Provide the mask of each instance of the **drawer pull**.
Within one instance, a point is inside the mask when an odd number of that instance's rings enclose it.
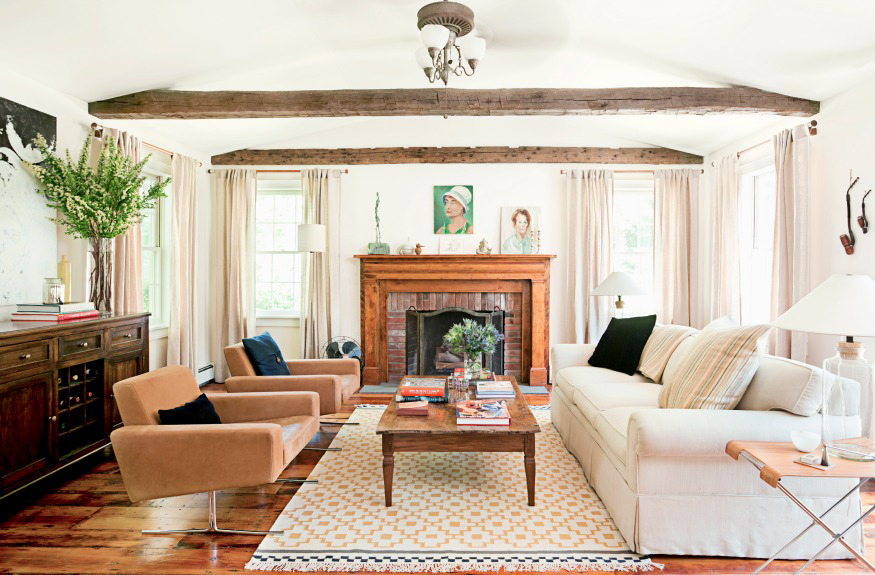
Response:
[[[128,339],[132,337],[132,334],[130,333],[125,333],[123,337]]]
[[[77,345],[80,347],[86,348],[88,347],[88,343],[87,341],[85,342],[81,342]]]
[[[22,360],[26,360],[31,358],[31,354],[29,353],[25,354],[20,355],[20,359]]]
[[[57,416],[54,416],[54,415],[49,418],[50,421],[55,421],[57,420]]]

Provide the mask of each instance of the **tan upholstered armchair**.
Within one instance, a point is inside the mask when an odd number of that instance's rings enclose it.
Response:
[[[216,524],[215,491],[275,482],[285,468],[319,430],[318,395],[311,392],[277,393],[223,393],[207,394],[221,420],[222,424],[161,425],[157,410],[174,408],[197,398],[201,394],[191,370],[180,366],[170,366],[115,383],[113,390],[124,426],[112,432],[111,440],[129,498],[137,501],[204,492],[208,492],[209,526],[204,529],[173,530],[169,532],[203,532],[252,533],[256,532],[219,529]],[[165,533],[169,531],[144,531],[144,533]]]
[[[292,376],[257,376],[241,342],[224,348],[224,355],[232,377],[225,380],[226,389],[231,393],[246,392],[310,391],[319,393],[320,413],[324,415],[340,412],[343,402],[356,392],[360,386],[359,362],[354,359],[292,360],[286,361]]]

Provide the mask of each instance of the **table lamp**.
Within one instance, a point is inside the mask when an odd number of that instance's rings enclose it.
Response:
[[[829,401],[832,389],[844,379],[856,380],[860,385],[862,431],[864,436],[872,436],[872,405],[871,366],[865,359],[862,343],[854,341],[855,337],[875,337],[875,281],[869,275],[834,274],[772,322],[773,326],[789,330],[842,336],[836,347],[837,355],[827,359],[823,362],[822,447],[822,465],[829,465],[829,448],[838,455],[846,457],[850,454],[864,457],[875,456],[875,452],[862,445],[842,442],[841,449],[828,443]]]
[[[592,296],[617,296],[617,300],[614,302],[615,316],[622,313],[624,309],[623,295],[643,295],[643,291],[631,275],[625,272],[612,272],[609,276],[596,287],[591,293]]]

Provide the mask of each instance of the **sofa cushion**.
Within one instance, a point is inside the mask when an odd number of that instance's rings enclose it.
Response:
[[[566,397],[571,401],[575,390],[579,386],[592,383],[652,383],[651,380],[640,374],[629,375],[607,369],[588,366],[572,366],[559,370],[556,374],[554,384],[561,389]]]
[[[759,365],[766,334],[772,329],[768,324],[732,328],[717,328],[704,330],[692,339],[694,344],[670,378],[666,378],[659,396],[659,406],[665,408],[698,409],[734,409],[740,401]]]
[[[311,415],[306,416],[292,416],[275,419],[260,420],[252,423],[272,423],[280,426],[282,432],[283,450],[283,465],[288,466],[292,459],[300,452],[319,431],[319,419]]]
[[[817,414],[822,404],[822,381],[820,369],[803,363],[773,356],[764,356],[751,382],[736,409],[757,411],[780,410],[803,416],[811,416]]]
[[[618,407],[658,407],[658,397],[661,387],[657,384],[650,382],[630,382],[628,383],[598,383],[579,386],[568,399],[575,404],[587,420],[594,425],[599,412]]]
[[[606,330],[600,339],[589,361],[589,365],[609,369],[632,375],[636,372],[640,361],[642,352],[653,330],[656,319],[655,315],[626,318],[612,318]]]
[[[659,325],[654,328],[643,350],[639,366],[639,371],[657,383],[661,380],[664,370],[674,352],[683,341],[697,332],[694,328],[676,325]]]

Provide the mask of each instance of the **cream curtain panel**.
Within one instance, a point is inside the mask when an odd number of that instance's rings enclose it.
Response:
[[[229,375],[224,358],[224,347],[240,342],[243,338],[253,336],[255,331],[254,278],[254,228],[256,185],[256,172],[252,170],[232,170],[216,170],[213,176],[213,239],[211,249],[212,296],[211,313],[214,323],[211,335],[211,351],[215,380],[222,383]]]
[[[711,211],[712,285],[710,320],[728,315],[737,321],[741,320],[739,229],[738,230],[739,203],[738,156],[734,153],[715,162],[715,169],[713,175],[713,205]]]
[[[611,316],[611,298],[590,296],[591,291],[612,272],[611,251],[611,234],[613,199],[613,172],[604,170],[569,170],[566,175],[567,255],[566,286],[570,311],[569,322],[569,339],[576,343],[596,342],[606,328]]]
[[[771,302],[771,316],[773,320],[783,313],[809,292],[809,215],[811,138],[805,124],[792,129],[785,130],[773,137],[777,187]],[[807,337],[805,333],[774,329],[771,335],[770,353],[795,360],[805,361],[807,354]]]
[[[112,246],[113,252],[112,311],[119,313],[135,313],[143,311],[142,269],[140,223],[131,226],[126,233],[113,239]],[[91,160],[95,167],[104,142],[112,140],[123,154],[130,158],[135,164],[141,160],[141,141],[129,133],[110,128],[104,128],[102,138],[93,140]]]
[[[698,243],[697,211],[700,180],[700,169],[669,169],[655,171],[655,229],[654,233],[655,273],[658,321],[662,323],[700,327],[698,290],[698,253],[696,247]]]
[[[174,153],[172,160],[171,177],[173,189],[171,196],[172,205],[171,226],[170,321],[167,349],[167,365],[182,365],[195,369],[195,335],[197,299],[195,284],[196,249],[195,245],[196,231],[196,209],[198,160]]]
[[[340,170],[309,169],[302,171],[303,209],[303,224],[325,224],[327,233],[326,252],[303,253],[301,319],[301,356],[306,359],[319,358],[326,342],[338,334],[337,330],[339,297],[337,297],[339,265],[339,234]]]

